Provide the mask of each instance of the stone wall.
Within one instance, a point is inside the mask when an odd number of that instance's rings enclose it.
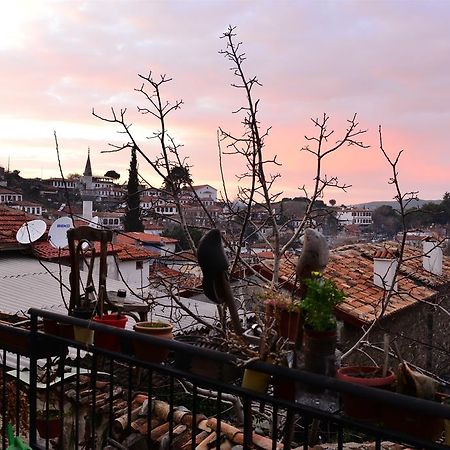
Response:
[[[395,341],[402,356],[405,360],[443,377],[450,377],[450,314],[446,311],[450,311],[450,296],[441,294],[435,301],[441,307],[419,302],[415,305],[381,320],[379,324],[375,327],[370,336],[370,343],[381,349],[383,348],[383,338],[385,333],[389,334],[391,344]],[[340,349],[344,352],[352,346],[362,334],[362,329],[346,324],[341,328]],[[356,351],[343,362],[346,366],[354,363],[372,365],[369,357],[360,351]],[[383,361],[383,355],[381,351],[365,346],[361,348],[380,365]],[[389,366],[396,368],[398,362],[391,357]]]

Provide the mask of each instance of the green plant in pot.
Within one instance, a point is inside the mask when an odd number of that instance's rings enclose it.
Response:
[[[313,272],[311,278],[304,279],[304,283],[307,287],[306,294],[301,303],[301,307],[304,317],[304,357],[305,369],[312,372],[330,376],[334,376],[335,370],[336,326],[336,319],[334,311],[335,307],[344,301],[345,295],[343,291],[337,287],[333,281],[323,278],[321,274],[317,272]]]

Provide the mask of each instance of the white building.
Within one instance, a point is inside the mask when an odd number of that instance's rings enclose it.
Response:
[[[11,203],[20,202],[24,199],[23,198],[22,194],[5,187],[0,187],[0,203]]]
[[[340,225],[355,225],[368,226],[373,223],[372,218],[372,210],[367,209],[363,208],[345,208],[337,212],[337,218]]]

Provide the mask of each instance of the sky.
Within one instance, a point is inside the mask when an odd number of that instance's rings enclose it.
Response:
[[[307,143],[304,137],[315,134],[311,119],[329,114],[330,145],[334,144],[355,112],[361,129],[368,129],[363,139],[368,149],[345,148],[323,161],[323,173],[351,186],[346,192],[332,189],[324,193],[324,202],[335,198],[339,205],[394,198],[395,190],[388,182],[393,172],[379,150],[378,127],[382,125],[384,148],[393,157],[403,149],[398,169],[401,191],[418,191],[421,199],[440,199],[448,187],[450,120],[450,1],[412,1],[339,0],[333,1],[196,0],[164,1],[112,0],[72,1],[0,0],[0,165],[21,171],[21,176],[46,178],[59,175],[54,136],[56,130],[63,174],[82,173],[89,147],[93,171],[100,176],[112,168],[121,174],[120,182],[127,181],[130,152],[104,153],[110,144],[123,142],[116,126],[93,117],[92,110],[107,117],[112,108],[127,108],[128,119],[141,148],[152,158],[159,152],[155,141],[147,139],[159,126],[150,116],[137,113],[137,106],[147,107],[144,97],[134,90],[142,84],[137,74],[167,74],[173,81],[164,86],[163,97],[170,101],[183,99],[183,107],[166,118],[169,132],[182,147],[181,154],[188,159],[195,184],[210,184],[222,191],[218,158],[217,131],[219,127],[238,134],[242,117],[232,113],[245,103],[242,90],[231,87],[234,81],[229,62],[219,52],[226,43],[220,38],[230,25],[234,27],[247,57],[244,68],[249,77],[256,75],[262,86],[254,89],[255,98],[259,98],[260,123],[262,130],[271,127],[265,149],[267,160],[275,156],[282,165],[271,170],[281,174],[273,188],[285,197],[303,196],[302,187],[311,188],[315,174],[313,156],[299,150]],[[228,189],[232,194],[240,183],[235,176],[243,171],[243,162],[235,155],[224,155],[223,168]],[[158,187],[161,182],[142,158],[138,168],[143,177]]]

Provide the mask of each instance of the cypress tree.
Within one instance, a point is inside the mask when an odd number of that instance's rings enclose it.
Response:
[[[126,214],[124,220],[125,231],[143,231],[144,228],[141,217],[140,199],[138,178],[137,163],[136,148],[133,146],[131,150],[131,156],[128,182],[127,187],[127,199]]]

